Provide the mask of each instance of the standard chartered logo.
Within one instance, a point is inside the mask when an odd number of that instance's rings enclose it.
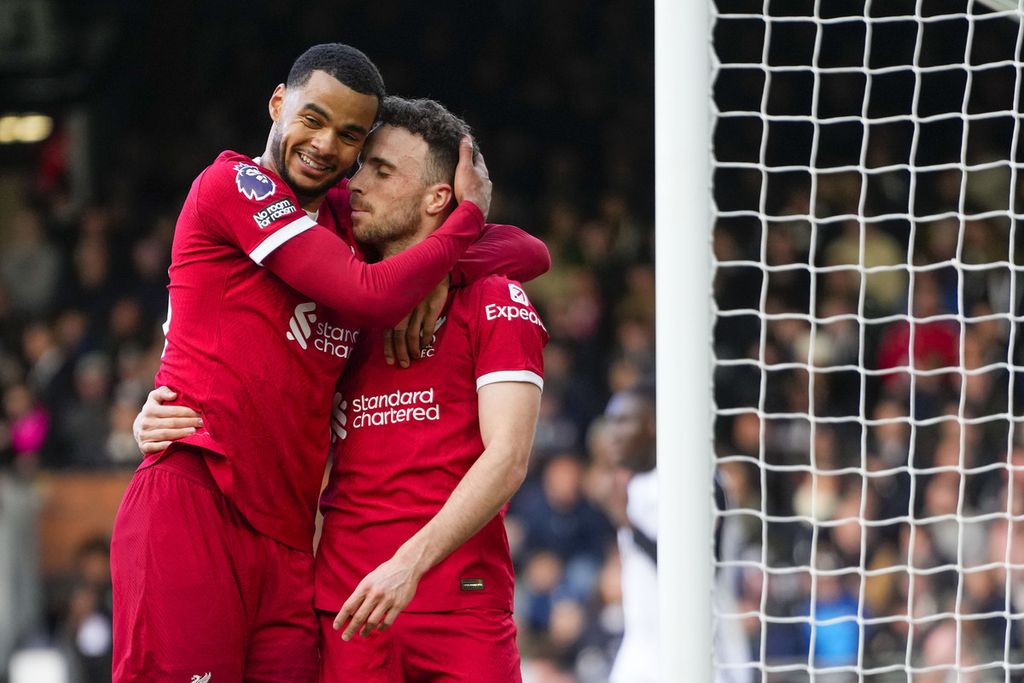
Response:
[[[286,333],[286,337],[290,340],[296,341],[304,351],[308,346],[308,340],[312,333],[311,324],[315,322],[317,318],[314,312],[316,307],[315,302],[306,302],[296,306],[293,314],[289,321],[289,325],[290,331]]]
[[[433,387],[427,389],[408,391],[397,390],[386,394],[362,395],[348,402],[348,416],[351,420],[351,429],[359,429],[370,426],[384,426],[410,422],[438,421],[440,417],[440,406],[435,401],[435,391]]]
[[[311,345],[317,350],[339,358],[348,358],[359,336],[359,330],[353,330],[337,326],[325,321],[318,321],[315,302],[306,302],[296,306],[289,322],[289,329],[286,333],[286,338],[297,343],[304,351]]]

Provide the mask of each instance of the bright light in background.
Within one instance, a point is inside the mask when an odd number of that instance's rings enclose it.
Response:
[[[53,120],[50,116],[39,114],[23,114],[21,115],[8,115],[0,116],[0,144],[21,143],[32,143],[44,140],[53,132]]]
[[[48,648],[34,648],[14,653],[10,659],[9,672],[10,683],[68,683],[68,668],[65,660],[58,650]]]

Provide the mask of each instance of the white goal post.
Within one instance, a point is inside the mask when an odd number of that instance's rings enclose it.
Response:
[[[701,0],[655,0],[655,57],[656,221],[657,413],[659,530],[658,573],[661,681],[712,681],[710,620],[712,565],[710,561],[711,539],[711,406],[708,400],[711,382],[710,309],[710,110],[709,9]]]
[[[655,0],[656,219],[660,642],[662,681],[1024,681],[1024,343],[1020,342],[1024,315],[1024,175],[1023,0]],[[730,500],[724,508],[714,500],[713,472]]]

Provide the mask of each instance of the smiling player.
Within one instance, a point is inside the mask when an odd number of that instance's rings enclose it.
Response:
[[[114,681],[246,680],[299,682],[316,680],[317,626],[312,611],[312,539],[316,501],[326,460],[333,389],[362,325],[391,325],[446,275],[464,249],[479,235],[490,199],[490,184],[482,159],[473,160],[470,143],[463,142],[455,189],[461,204],[434,236],[396,259],[368,266],[355,258],[348,213],[348,191],[338,180],[355,160],[375,121],[385,87],[375,66],[358,50],[338,43],[313,47],[299,58],[268,103],[273,125],[261,158],[225,151],[194,181],[178,219],[172,249],[166,346],[156,383],[172,387],[179,403],[199,411],[203,427],[177,444],[145,458],[126,493],[115,522],[111,558],[114,587]]]

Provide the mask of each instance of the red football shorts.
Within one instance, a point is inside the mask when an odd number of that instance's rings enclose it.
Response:
[[[372,682],[377,683],[521,683],[520,660],[516,640],[516,628],[510,612],[489,608],[472,608],[442,613],[401,613],[390,628],[366,637],[355,636],[348,643],[341,639],[341,632],[333,629],[334,614],[319,611],[321,639],[321,664],[320,683]]]
[[[182,449],[137,472],[127,490],[116,517],[111,546],[114,610],[113,681],[238,683],[244,680],[265,683],[315,683],[318,669],[318,632],[313,605],[313,555],[281,544],[254,531],[218,489],[196,449]]]

